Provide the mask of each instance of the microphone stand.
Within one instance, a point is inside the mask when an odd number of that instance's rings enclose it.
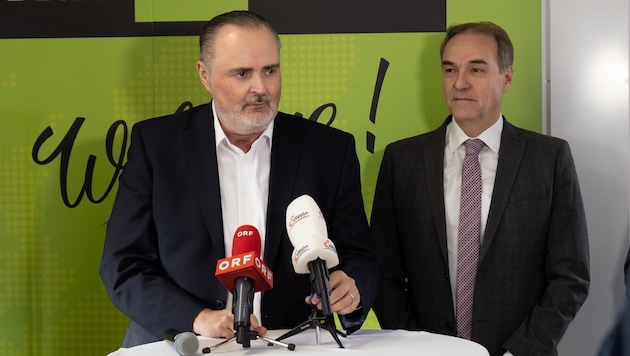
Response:
[[[251,347],[251,340],[256,340],[260,339],[270,344],[274,344],[282,346],[292,351],[295,350],[295,345],[291,343],[285,343],[266,337],[258,335],[257,332],[250,329],[251,325],[250,318],[253,308],[254,288],[252,288],[252,280],[248,277],[241,277],[236,279],[233,295],[233,304],[232,309],[234,316],[234,320],[235,336],[229,339],[223,341],[208,348],[204,349],[204,353],[209,353],[218,348],[227,344],[232,341],[242,344],[244,349]],[[240,296],[246,296],[243,298]]]
[[[245,331],[246,336],[246,340],[243,344],[244,348],[250,348],[250,340],[261,340],[268,343],[268,345],[278,345],[286,348],[291,351],[295,350],[295,344],[291,343],[284,343],[264,336],[260,336],[257,332],[252,330]],[[237,340],[237,336],[225,340],[210,347],[204,349],[202,353],[210,353],[216,349],[225,345],[233,341]]]
[[[330,298],[330,291],[328,282],[329,278],[328,270],[326,266],[326,261],[318,258],[308,263],[308,267],[310,272],[311,292],[317,295],[322,304],[322,311],[318,310],[315,305],[311,305],[312,312],[307,320],[276,339],[279,341],[302,332],[308,329],[316,328],[316,342],[319,343],[319,338],[320,328],[322,327],[328,330],[340,348],[344,348],[338,336],[339,335],[346,337],[346,334],[336,329],[335,323],[331,307]]]

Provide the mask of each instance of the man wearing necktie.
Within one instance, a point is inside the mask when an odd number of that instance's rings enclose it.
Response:
[[[564,140],[520,129],[507,122],[501,111],[502,96],[512,87],[514,48],[506,32],[494,23],[482,22],[457,25],[449,28],[441,47],[443,86],[446,102],[451,114],[437,130],[393,143],[386,148],[380,170],[372,209],[371,226],[378,246],[380,270],[380,288],[374,308],[382,328],[419,330],[459,336],[483,344],[492,355],[557,355],[556,347],[571,321],[587,297],[590,277],[587,227],[578,180],[568,143]]]

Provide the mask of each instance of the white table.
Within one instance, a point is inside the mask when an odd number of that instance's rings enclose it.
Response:
[[[219,354],[224,355],[274,355],[299,356],[329,354],[395,356],[408,355],[421,356],[425,355],[429,356],[489,356],[488,351],[482,346],[474,342],[454,337],[424,332],[415,332],[399,330],[360,330],[346,338],[339,337],[344,347],[340,348],[327,330],[321,329],[320,334],[320,343],[316,344],[316,332],[312,328],[281,341],[296,344],[294,352],[277,345],[269,346],[263,340],[252,340],[250,348],[245,348],[234,341],[213,350],[209,355]],[[165,341],[160,341],[131,348],[121,348],[107,356],[177,356],[175,349]],[[203,348],[212,346],[226,340],[200,337],[199,356]],[[272,339],[284,334],[287,330],[270,330],[265,336]]]

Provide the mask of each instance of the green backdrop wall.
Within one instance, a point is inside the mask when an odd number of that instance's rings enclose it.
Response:
[[[6,21],[24,13],[4,2],[0,11],[0,61],[0,355],[104,355],[120,347],[127,320],[110,302],[97,275],[106,225],[113,200],[131,126],[140,120],[173,112],[184,102],[207,103],[210,97],[199,82],[194,66],[199,52],[197,35],[89,36],[19,36],[20,31],[38,30],[46,35],[49,18],[23,30],[7,27]],[[448,114],[442,96],[439,52],[444,30],[427,32],[282,34],[283,95],[280,110],[313,118],[354,134],[361,163],[366,213],[370,214],[375,181],[384,148],[390,142],[436,128]],[[446,25],[469,21],[489,20],[498,23],[510,33],[516,48],[514,84],[504,101],[504,113],[511,122],[534,131],[541,131],[541,5],[537,2],[509,2],[497,0],[447,0],[445,13]],[[223,11],[248,8],[248,2],[136,0],[134,6],[136,23],[204,21]],[[365,327],[378,328],[377,320],[372,316]],[[52,1],[50,6],[72,6],[66,1]],[[364,1],[365,6],[384,6],[381,1]],[[381,87],[378,100],[372,100],[377,87]],[[325,29],[326,18],[319,20]]]

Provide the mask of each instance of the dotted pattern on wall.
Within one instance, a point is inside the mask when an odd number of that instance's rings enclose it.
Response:
[[[55,251],[52,247],[53,239],[59,239],[64,237],[45,235],[42,228],[43,214],[40,205],[36,200],[43,180],[51,178],[48,171],[38,169],[32,163],[30,147],[12,147],[8,150],[0,148],[0,164],[2,175],[0,211],[2,234],[7,239],[0,250],[0,318],[14,319],[20,315],[25,316],[31,320],[20,325],[22,339],[0,339],[0,356],[62,354],[103,355],[105,351],[112,351],[122,340],[122,329],[127,322],[114,307],[105,292],[86,293],[78,304],[72,305],[67,302],[68,293],[81,288],[77,287],[76,268],[88,268],[84,266],[63,267],[63,251]],[[50,116],[52,127],[64,116],[59,114]]]
[[[4,78],[1,80],[0,81],[0,87],[5,88],[14,88],[16,85],[16,77],[17,77],[15,73],[10,73],[8,76],[8,78]]]
[[[42,191],[42,182],[58,181],[55,165],[35,165],[31,157],[32,147],[13,147],[1,146],[0,151],[0,162],[2,181],[0,185],[0,210],[2,235],[6,240],[0,248],[0,319],[24,321],[17,324],[19,338],[0,338],[0,356],[10,355],[59,354],[103,355],[120,347],[128,319],[114,307],[103,288],[96,290],[87,289],[77,277],[79,271],[89,268],[94,279],[98,279],[98,260],[88,265],[75,263],[55,247],[55,243],[67,237],[44,234],[42,223],[50,213],[42,203],[44,195],[56,193]],[[202,86],[195,71],[198,47],[196,37],[177,37],[173,38],[156,38],[154,54],[147,54],[144,59],[145,66],[132,75],[127,86],[112,89],[113,120],[125,120],[129,127],[141,120],[174,112],[183,102],[203,103],[209,101],[209,95]],[[65,113],[48,113],[48,124],[54,130],[61,126],[67,126]],[[11,89],[19,87],[19,78],[13,74],[0,79],[0,86]],[[96,238],[92,249],[102,249],[102,238]],[[122,130],[118,130],[117,140],[121,139]],[[68,303],[69,298],[80,302]]]
[[[340,96],[348,92],[348,84],[349,70],[355,66],[355,52],[354,35],[293,35],[282,37],[282,53],[283,93],[281,105],[283,111],[293,114],[298,112],[307,117],[322,104],[338,102]],[[337,116],[331,126],[347,131],[347,118]],[[326,123],[321,118],[319,122]],[[327,115],[326,121],[331,116]]]
[[[36,172],[26,168],[30,160],[30,150],[25,147],[11,147],[8,152],[0,147],[0,165],[2,173],[2,183],[0,187],[0,212],[2,219],[3,234],[10,241],[19,241],[19,250],[0,248],[0,316],[5,316],[10,308],[41,308],[45,306],[41,297],[43,292],[51,295],[53,290],[42,290],[42,279],[54,277],[40,273],[45,267],[49,267],[51,252],[44,247],[46,241],[41,241],[41,211],[35,208],[33,195],[36,187],[41,185],[42,179],[48,176],[48,172]],[[0,355],[3,350],[0,345]]]
[[[166,115],[174,112],[182,103],[187,101],[196,105],[209,102],[210,96],[201,83],[196,72],[196,62],[198,58],[199,46],[197,37],[191,36],[187,37],[177,37],[155,38],[155,55],[147,54],[144,59],[144,67],[136,73],[134,78],[130,80],[127,87],[113,89],[113,98],[114,120],[125,120],[129,126],[139,121],[153,117]]]

